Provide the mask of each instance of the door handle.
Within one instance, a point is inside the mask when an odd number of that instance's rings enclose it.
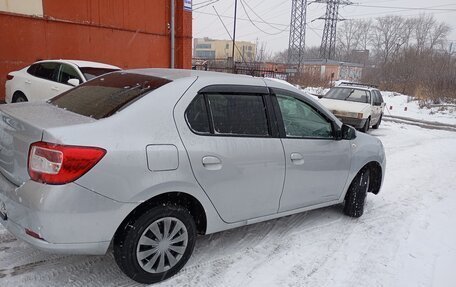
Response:
[[[31,81],[29,80],[25,80],[26,85],[27,84],[31,84]]]
[[[293,164],[297,165],[301,165],[304,164],[304,157],[299,153],[293,152],[292,154],[291,152],[290,158]]]
[[[205,168],[211,170],[220,170],[222,167],[222,162],[218,157],[212,156],[204,156],[202,159],[202,163]]]
[[[52,87],[50,88],[54,91],[59,91],[59,88],[57,87]]]

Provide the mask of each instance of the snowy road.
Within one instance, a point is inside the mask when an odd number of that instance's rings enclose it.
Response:
[[[194,254],[185,268],[173,278],[156,286],[455,286],[452,277],[456,264],[456,132],[434,130],[385,121],[379,129],[370,133],[383,141],[387,154],[387,173],[382,192],[377,196],[369,194],[365,214],[359,219],[352,219],[343,215],[341,205],[287,217],[199,238]],[[37,286],[137,286],[119,272],[111,254],[101,257],[50,255],[36,250],[16,240],[0,226],[0,287]]]

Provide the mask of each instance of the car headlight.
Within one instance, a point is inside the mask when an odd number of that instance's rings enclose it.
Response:
[[[361,119],[363,118],[363,113],[359,113],[349,112],[333,110],[334,111],[332,111],[334,115],[343,117],[347,117]]]

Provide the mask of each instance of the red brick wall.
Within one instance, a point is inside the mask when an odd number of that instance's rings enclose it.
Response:
[[[98,61],[112,64],[125,68],[152,67],[170,67],[170,33],[168,26],[170,19],[170,0],[162,0],[43,0],[44,17],[40,18],[0,12],[0,101],[4,98],[4,85],[7,73],[28,66],[37,59],[56,59],[60,58]],[[183,0],[176,0],[176,36],[175,63],[177,68],[191,68],[192,17],[191,12],[183,11]]]

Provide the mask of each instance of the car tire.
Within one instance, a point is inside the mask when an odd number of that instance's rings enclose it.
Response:
[[[193,218],[187,209],[176,205],[160,205],[150,209],[138,217],[129,220],[121,226],[114,237],[113,247],[115,260],[118,265],[123,272],[132,279],[140,283],[147,284],[155,283],[166,279],[176,274],[186,263],[190,257],[194,248],[196,236],[196,226]]]
[[[364,210],[365,200],[369,188],[370,178],[370,170],[367,168],[363,168],[357,175],[353,180],[347,192],[345,199],[344,213],[351,217],[357,218],[363,215]]]
[[[368,129],[369,131],[370,123],[370,116],[366,121],[364,125],[361,129],[361,130],[363,133],[367,133]]]
[[[12,103],[24,102],[28,102],[28,100],[26,96],[21,92],[17,92],[15,93],[14,94],[12,99]]]
[[[379,119],[377,123],[373,126],[371,127],[374,129],[378,129],[381,123],[382,118],[383,114],[381,114]]]

